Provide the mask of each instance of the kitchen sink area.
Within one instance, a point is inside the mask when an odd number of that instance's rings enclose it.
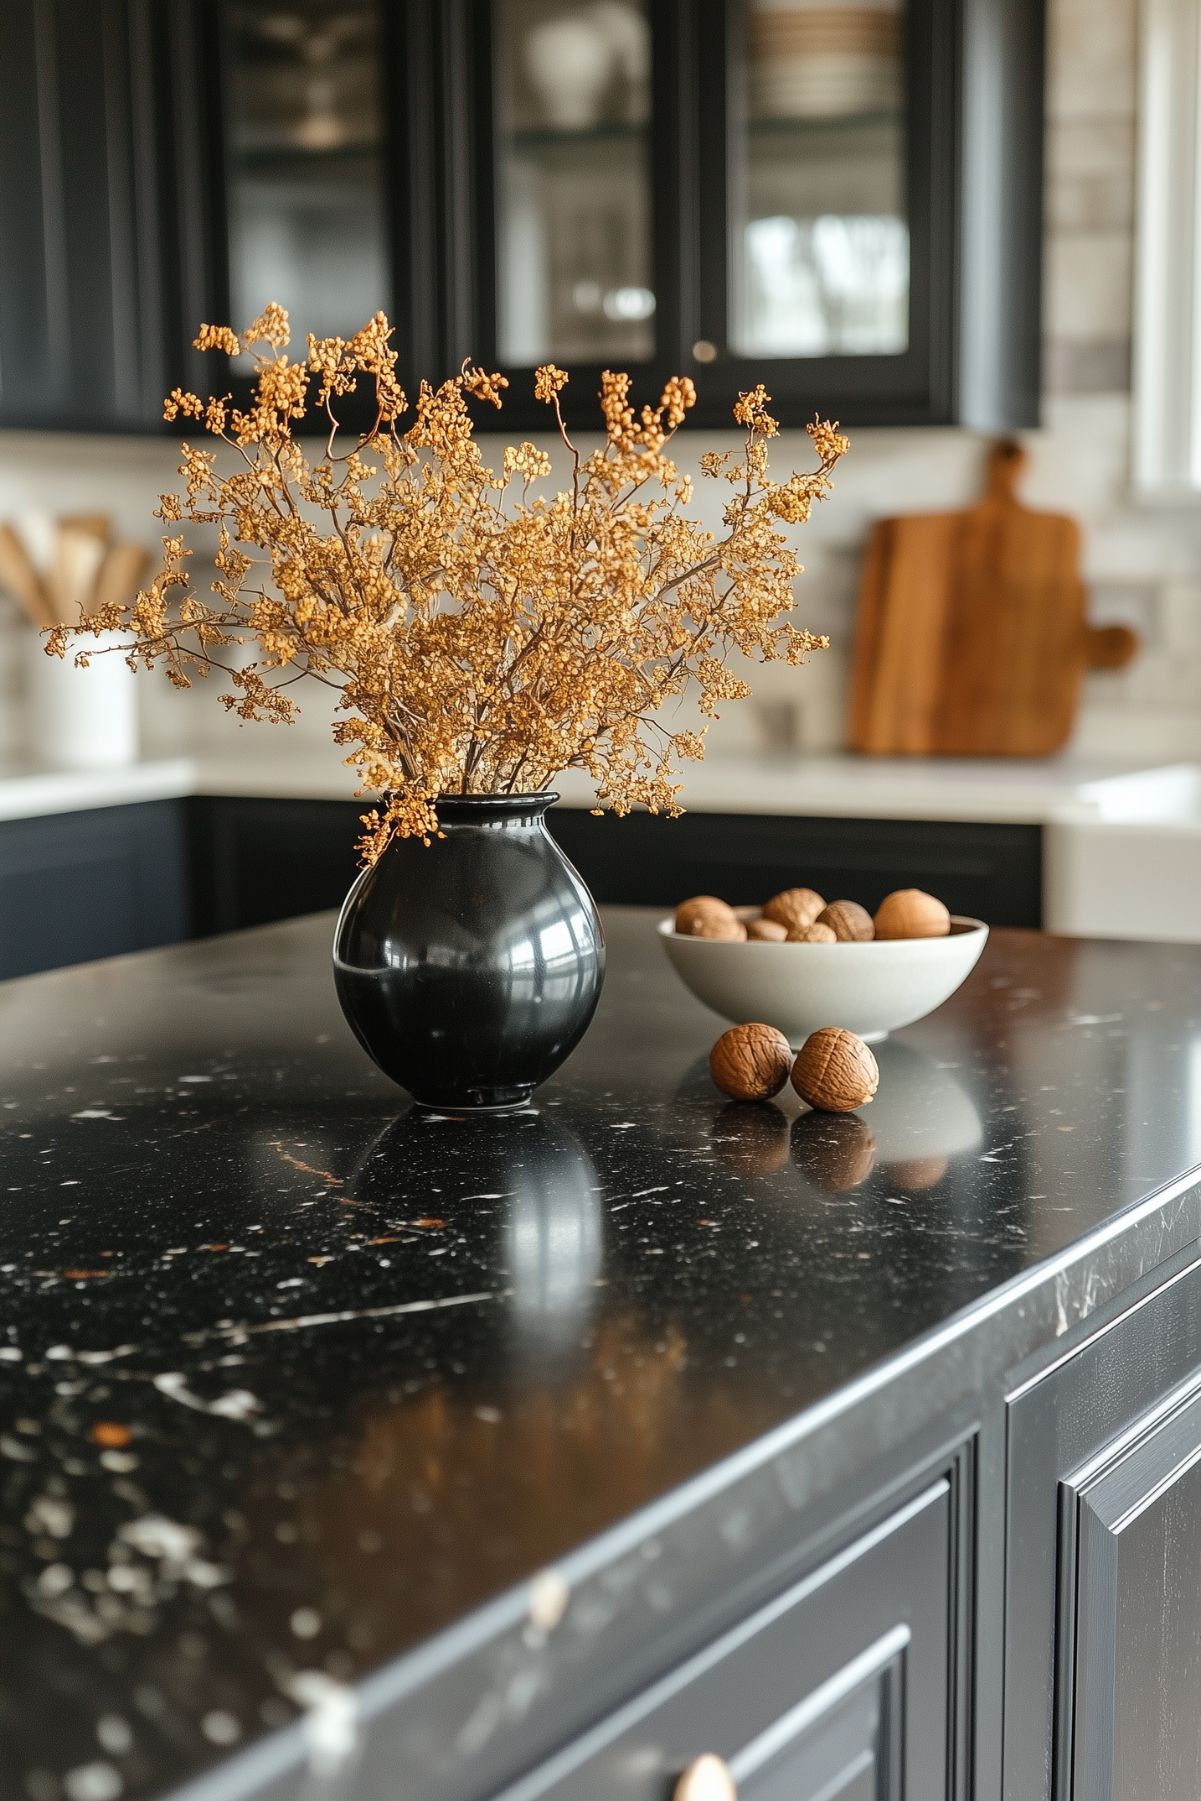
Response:
[[[1081,936],[1201,942],[1201,764],[1184,762],[1085,784],[1076,805],[1067,806],[1048,822],[1044,839],[1044,904],[1047,929]]]

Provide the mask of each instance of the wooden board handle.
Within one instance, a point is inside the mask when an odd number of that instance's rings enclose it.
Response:
[[[1016,485],[1027,463],[1027,453],[1021,443],[1014,439],[996,441],[990,446],[987,461],[984,502],[1017,504]]]
[[[1092,670],[1115,670],[1127,666],[1138,653],[1140,642],[1138,635],[1132,628],[1122,625],[1112,625],[1105,627],[1086,627],[1086,666]]]

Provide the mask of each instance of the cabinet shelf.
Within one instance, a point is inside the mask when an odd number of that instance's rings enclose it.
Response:
[[[902,107],[841,114],[781,116],[771,115],[750,115],[744,128],[752,138],[783,141],[822,140],[842,133],[901,128],[905,117]],[[570,129],[545,125],[521,126],[504,133],[503,141],[516,150],[553,153],[592,146],[605,147],[647,141],[649,121],[602,123],[584,128]],[[319,153],[302,153],[310,158]]]
[[[319,176],[326,171],[350,170],[378,162],[383,150],[382,144],[369,141],[324,149],[313,149],[290,144],[248,146],[234,149],[229,158],[234,167],[249,174],[310,171]]]
[[[746,120],[746,129],[750,137],[787,140],[804,139],[823,139],[839,133],[901,128],[904,122],[904,111],[900,106],[860,112],[837,114],[782,116],[753,114]]]
[[[550,126],[519,127],[506,134],[505,141],[515,149],[556,153],[569,149],[593,146],[610,146],[646,142],[648,135],[648,123],[614,122],[577,129],[567,129]]]

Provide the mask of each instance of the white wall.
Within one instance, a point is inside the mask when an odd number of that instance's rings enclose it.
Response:
[[[1044,428],[1031,436],[1025,495],[1035,505],[1075,513],[1085,529],[1085,571],[1096,621],[1127,620],[1143,634],[1144,653],[1128,671],[1090,677],[1076,743],[1082,751],[1110,755],[1201,755],[1201,509],[1153,509],[1129,500],[1130,360],[1136,45],[1134,0],[1051,0],[1045,309],[1046,389]],[[939,431],[858,431],[832,496],[802,534],[807,571],[798,596],[798,620],[833,637],[834,647],[802,673],[772,667],[756,674],[756,703],[726,708],[713,748],[746,749],[791,735],[806,748],[835,748],[840,742],[859,561],[869,521],[881,514],[967,504],[976,492],[984,447],[970,433]],[[29,510],[111,510],[123,532],[153,540],[153,498],[172,481],[173,452],[169,443],[0,434],[0,519]],[[242,749],[232,725],[207,692],[183,698],[147,680],[142,688],[148,743],[157,748],[194,736]],[[0,622],[0,749],[15,750],[23,741],[14,617]],[[798,433],[779,439],[778,466],[806,459],[807,441]],[[684,441],[693,456],[726,440],[696,434]],[[304,733],[323,731],[319,698],[309,705]],[[255,730],[280,748],[280,732]]]

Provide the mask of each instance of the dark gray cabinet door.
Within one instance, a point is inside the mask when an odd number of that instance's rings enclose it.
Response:
[[[164,380],[163,342],[171,282],[164,247],[170,229],[164,187],[160,100],[167,81],[163,31],[167,7],[150,0],[6,0],[0,8],[0,65],[5,81],[0,116],[0,423],[11,426],[146,430],[160,422]]]
[[[0,823],[0,979],[180,941],[190,935],[185,836],[180,804],[167,801]]]
[[[1010,1397],[1005,1635],[1004,1798],[1008,1801],[1194,1801],[1201,1791],[1201,1451],[1201,1263],[1194,1260],[1067,1358]]]
[[[742,1801],[943,1801],[950,1793],[952,1727],[950,1702],[952,1509],[950,1483],[943,1478],[806,1579],[686,1663],[522,1782],[505,1791],[507,1801],[668,1801],[683,1770],[702,1753],[725,1759]]]
[[[1066,1488],[1076,1498],[1077,1631],[1072,1771],[1077,1801],[1195,1801],[1201,1794],[1201,1394],[1194,1394],[1094,1473]]]

